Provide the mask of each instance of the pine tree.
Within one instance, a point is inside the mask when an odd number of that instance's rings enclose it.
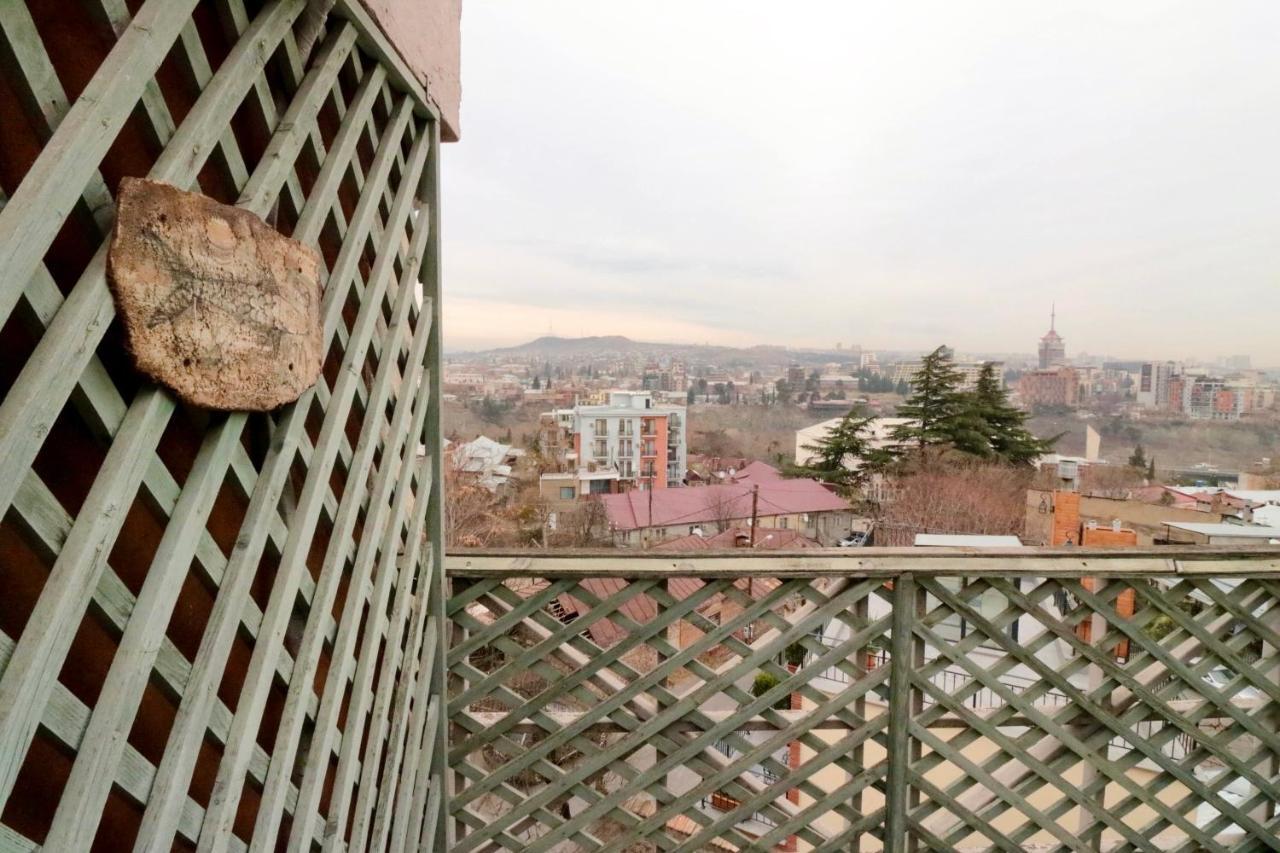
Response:
[[[1147,461],[1144,450],[1140,442],[1135,448],[1128,460],[1129,466],[1137,469],[1142,470],[1147,468]]]
[[[950,352],[944,344],[923,358],[920,369],[912,377],[911,394],[897,410],[898,417],[911,419],[909,423],[896,427],[892,438],[901,444],[914,445],[920,450],[953,444],[956,437],[958,421],[966,409],[966,403],[961,392],[962,376],[953,366]]]
[[[894,458],[892,451],[871,447],[869,434],[874,417],[864,416],[855,408],[824,436],[803,448],[814,454],[806,465],[789,467],[785,473],[790,476],[808,477],[832,484],[847,495],[864,485],[873,473],[884,469]]]
[[[994,364],[989,362],[982,367],[974,392],[969,396],[970,416],[984,436],[988,452],[976,455],[990,455],[1014,465],[1032,464],[1040,456],[1050,451],[1058,437],[1046,440],[1038,438],[1026,428],[1027,413],[1010,404],[1007,393],[996,373]]]
[[[1147,470],[1147,476],[1148,480],[1154,482],[1156,479],[1156,460],[1154,456],[1149,459]]]

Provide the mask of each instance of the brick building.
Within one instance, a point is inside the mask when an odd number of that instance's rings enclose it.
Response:
[[[1080,381],[1074,368],[1063,366],[1028,371],[1019,380],[1019,396],[1024,406],[1028,408],[1040,406],[1072,407],[1078,406],[1080,399]]]

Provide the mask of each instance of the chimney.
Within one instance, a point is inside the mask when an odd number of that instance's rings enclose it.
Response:
[[[1056,546],[1069,544],[1074,545],[1080,544],[1080,515],[1079,511],[1080,497],[1078,493],[1072,492],[1058,491],[1053,494],[1053,518],[1050,545]]]

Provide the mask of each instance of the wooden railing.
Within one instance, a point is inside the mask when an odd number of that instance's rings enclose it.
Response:
[[[457,554],[449,557],[449,704],[453,850],[511,851],[997,849],[1280,850],[1280,550],[1274,549],[937,551],[872,549],[785,554],[701,553],[695,558],[625,551]]]

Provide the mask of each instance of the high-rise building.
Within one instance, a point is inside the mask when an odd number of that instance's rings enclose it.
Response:
[[[1040,340],[1038,349],[1039,355],[1039,368],[1043,370],[1065,363],[1066,359],[1065,350],[1065,341],[1056,331],[1056,304],[1051,311],[1051,328]]]
[[[1170,407],[1171,398],[1176,400],[1175,409],[1181,409],[1181,389],[1174,394],[1170,392],[1170,381],[1182,373],[1181,365],[1171,362],[1148,362],[1141,365],[1136,396],[1139,405],[1148,409],[1165,409]]]

